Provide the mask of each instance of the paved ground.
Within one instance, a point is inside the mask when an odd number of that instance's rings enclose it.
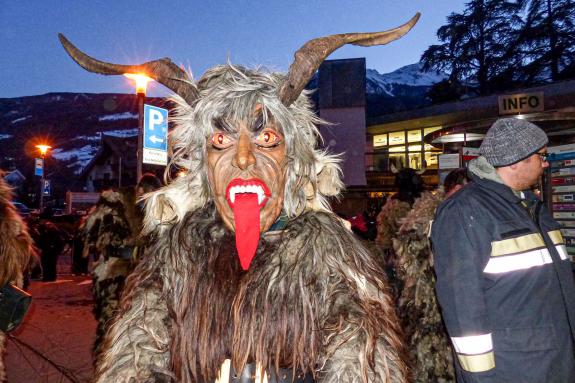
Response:
[[[7,343],[6,365],[9,383],[42,383],[89,382],[93,374],[91,351],[96,325],[92,312],[91,277],[87,276],[77,277],[70,274],[70,256],[60,256],[58,268],[58,279],[54,282],[32,281],[29,291],[33,296],[31,308],[22,326],[13,335],[18,339],[42,354],[59,368],[55,367],[22,344],[9,339]]]

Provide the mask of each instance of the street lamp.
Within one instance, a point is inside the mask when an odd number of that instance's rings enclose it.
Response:
[[[152,80],[152,79],[143,74],[135,74],[127,73],[123,75],[135,81],[137,98],[138,102],[138,136],[137,159],[137,181],[141,179],[142,173],[143,145],[143,129],[144,107],[146,92],[147,83]]]
[[[39,208],[40,214],[43,210],[43,206],[44,188],[46,169],[45,158],[47,153],[50,148],[51,150],[51,146],[43,144],[39,144],[39,145],[34,146],[40,150],[42,161],[42,171],[40,185],[40,193]]]

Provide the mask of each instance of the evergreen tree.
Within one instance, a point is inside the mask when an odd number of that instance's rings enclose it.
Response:
[[[571,77],[575,74],[575,2],[571,0],[522,0],[521,4],[525,12],[525,24],[521,32],[518,42],[523,58],[524,64],[521,69],[522,75],[527,81],[558,80]]]
[[[502,0],[470,0],[462,14],[452,13],[448,18],[447,23],[438,30],[437,35],[442,44],[429,47],[423,54],[421,59],[425,70],[443,70],[450,73],[450,80],[454,82],[472,83],[476,87],[479,94],[484,95],[510,85],[508,80],[513,71],[514,65],[517,65],[516,44],[514,43],[522,26],[522,21],[519,14],[521,3]]]

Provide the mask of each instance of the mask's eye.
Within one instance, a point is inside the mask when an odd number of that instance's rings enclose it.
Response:
[[[232,143],[232,141],[225,133],[217,132],[218,133],[214,133],[211,140],[214,147],[220,149],[224,149],[229,147]]]
[[[255,144],[261,147],[273,147],[279,145],[282,141],[282,137],[277,133],[269,129],[264,130],[256,137]]]

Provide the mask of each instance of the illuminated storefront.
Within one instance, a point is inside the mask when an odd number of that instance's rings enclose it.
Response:
[[[406,166],[421,169],[424,165],[427,170],[424,174],[426,182],[429,186],[436,186],[439,180],[437,176],[437,155],[443,153],[461,153],[464,147],[478,147],[485,133],[494,121],[503,117],[523,118],[536,124],[545,130],[549,137],[551,146],[575,142],[575,80],[569,80],[513,92],[470,99],[381,116],[367,121],[366,171],[368,183],[372,190],[379,188],[386,192],[392,184],[391,164],[398,168]]]

